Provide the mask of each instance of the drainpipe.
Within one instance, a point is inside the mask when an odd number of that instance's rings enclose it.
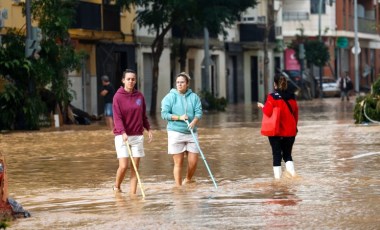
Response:
[[[26,40],[25,44],[27,44],[27,40],[30,39],[30,40],[32,39],[31,32],[31,0],[26,0],[25,2],[25,6],[26,22]],[[27,54],[27,46],[25,46],[25,54]]]
[[[204,27],[204,41],[205,39],[204,46],[204,66],[202,66],[204,69],[204,75],[202,81],[202,89],[207,91],[211,90],[209,88],[209,64],[210,66],[209,59],[209,32],[207,28],[208,27]]]
[[[320,42],[322,42],[321,31],[321,20],[322,4],[322,0],[319,0],[318,13],[319,20],[318,25],[318,37]],[[320,98],[323,98],[323,85],[322,78],[323,70],[321,65],[319,68],[319,74],[320,90]]]
[[[85,60],[83,57],[81,61],[82,67],[82,107],[83,111],[87,111],[86,106],[86,73],[87,75],[86,70]]]

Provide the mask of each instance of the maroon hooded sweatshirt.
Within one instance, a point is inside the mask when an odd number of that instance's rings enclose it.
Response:
[[[150,126],[146,113],[146,108],[145,99],[142,93],[136,90],[132,92],[128,92],[122,87],[120,87],[114,96],[113,101],[113,112],[114,128],[113,133],[116,135],[121,135],[124,133],[131,136],[143,135],[144,129],[149,130]]]

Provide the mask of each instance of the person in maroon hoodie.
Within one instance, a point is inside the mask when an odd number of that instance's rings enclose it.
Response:
[[[257,103],[257,106],[262,109],[263,113],[270,117],[272,114],[274,106],[280,108],[280,130],[278,135],[268,137],[272,149],[273,159],[273,170],[275,179],[281,178],[282,171],[281,168],[281,161],[284,160],[287,172],[292,176],[295,176],[294,164],[292,157],[292,148],[295,141],[295,137],[297,133],[298,113],[298,107],[294,93],[290,93],[287,89],[287,81],[285,76],[281,75],[276,75],[274,78],[274,92],[269,94],[264,106],[262,103]]]
[[[137,76],[135,70],[128,69],[123,72],[122,81],[124,87],[120,87],[115,94],[113,100],[113,113],[114,127],[113,132],[115,136],[115,146],[117,154],[117,158],[119,159],[119,166],[116,175],[115,185],[114,185],[113,190],[117,192],[121,192],[120,186],[125,176],[127,170],[129,153],[128,154],[127,140],[130,146],[137,170],[139,168],[140,158],[145,156],[143,143],[144,139],[143,133],[145,128],[148,132],[149,143],[152,141],[152,133],[150,129],[150,125],[146,113],[146,108],[145,99],[142,93],[135,89],[135,85],[137,80]],[[136,194],[137,184],[137,180],[136,173],[131,166],[130,185],[130,194]]]

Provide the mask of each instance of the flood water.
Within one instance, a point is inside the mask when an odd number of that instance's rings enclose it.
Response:
[[[294,179],[283,178],[279,181],[273,181],[272,158],[267,138],[260,135],[260,125],[261,115],[255,106],[231,105],[223,113],[205,113],[199,125],[200,145],[218,185],[216,190],[200,157],[194,183],[175,190],[172,172],[172,158],[167,155],[167,140],[164,121],[151,119],[154,137],[153,143],[145,144],[146,157],[142,161],[139,171],[146,197],[142,198],[139,188],[136,198],[129,195],[129,180],[125,179],[122,185],[123,193],[114,195],[112,188],[118,163],[114,149],[113,136],[103,123],[86,126],[66,126],[59,129],[51,128],[35,132],[15,132],[1,135],[0,150],[7,158],[10,195],[31,213],[32,217],[14,221],[9,229],[223,229],[378,229],[380,225],[380,125],[355,125],[353,118],[354,102],[342,102],[337,98],[299,102],[300,112],[299,131],[293,150],[293,159],[298,177]]]

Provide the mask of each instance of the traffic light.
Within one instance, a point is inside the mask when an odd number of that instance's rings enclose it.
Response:
[[[300,44],[299,45],[299,58],[301,59],[305,59],[305,51],[304,44],[302,43]]]
[[[40,44],[42,40],[42,30],[38,27],[32,27],[31,32],[31,39],[27,38],[26,41],[26,47],[25,51],[26,57],[31,57],[37,55],[40,50],[41,52],[41,44]]]

